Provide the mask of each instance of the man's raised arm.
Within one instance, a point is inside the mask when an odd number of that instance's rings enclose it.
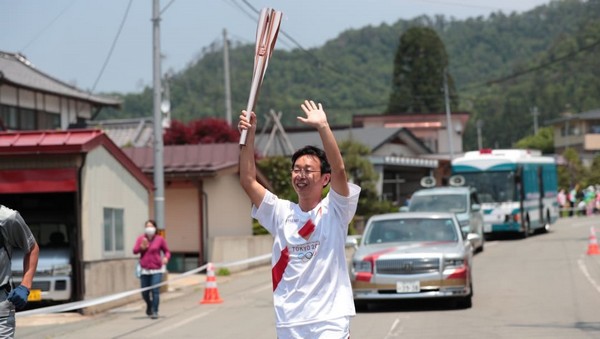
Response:
[[[326,156],[331,168],[331,188],[337,193],[343,196],[347,196],[350,194],[347,182],[347,175],[346,175],[344,162],[337,143],[328,123],[326,115],[320,103],[317,105],[311,100],[305,100],[301,107],[307,116],[306,118],[298,117],[299,120],[316,128],[318,131],[321,138]]]
[[[257,121],[254,111],[251,114],[250,122],[246,117],[245,111],[241,113],[238,125],[238,130],[247,130],[247,137],[245,145],[240,146],[239,169],[240,167],[240,183],[254,206],[259,207],[264,197],[266,190],[256,179],[255,151],[254,146]]]

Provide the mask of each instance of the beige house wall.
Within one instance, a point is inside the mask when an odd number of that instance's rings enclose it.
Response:
[[[208,199],[207,203],[208,209],[208,237],[211,238],[222,236],[247,236],[252,235],[251,203],[241,186],[239,182],[239,176],[235,173],[231,173],[218,176],[204,181],[204,190]]]
[[[199,188],[197,183],[189,182],[187,183],[176,183],[168,185],[165,190],[165,225],[166,237],[169,248],[172,252],[198,252],[200,248],[200,227],[201,223],[200,216],[202,206],[201,205]]]
[[[385,144],[377,149],[372,155],[375,156],[388,156],[393,154],[396,156],[411,157],[416,156],[415,152],[410,148],[405,145],[393,144]]]
[[[135,240],[143,229],[143,223],[149,216],[148,203],[148,192],[144,186],[125,168],[103,147],[98,147],[87,154],[82,171],[81,186],[82,208],[81,222],[83,245],[83,256],[82,260],[86,262],[110,259],[135,258],[132,251]],[[104,253],[104,234],[103,219],[104,208],[119,208],[124,210],[124,250],[118,253],[110,254]]]
[[[98,147],[87,154],[81,176],[81,197],[82,201],[81,216],[82,245],[84,277],[84,299],[89,299],[134,289],[139,287],[139,280],[134,275],[137,258],[132,252],[136,237],[140,234],[143,227],[143,223],[148,217],[149,213],[148,209],[149,193],[144,186],[103,147]],[[124,209],[124,250],[118,253],[108,254],[104,253],[104,240],[103,211],[105,207]],[[82,311],[87,314],[93,313],[124,304],[140,297],[136,296],[117,300],[113,302],[87,308]]]
[[[600,134],[586,134],[584,137],[584,149],[587,151],[596,151],[600,150]]]

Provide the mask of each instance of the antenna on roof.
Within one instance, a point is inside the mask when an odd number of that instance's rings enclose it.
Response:
[[[294,153],[294,148],[283,126],[280,121],[281,115],[282,117],[282,112],[275,113],[275,111],[271,109],[269,113],[270,114],[265,125],[265,126],[261,132],[261,135],[263,135],[268,127],[271,121],[273,122],[270,134],[266,144],[263,149],[263,153],[265,156],[269,154],[272,144],[276,137],[278,137],[279,144],[280,144],[284,152],[287,151],[290,155]]]

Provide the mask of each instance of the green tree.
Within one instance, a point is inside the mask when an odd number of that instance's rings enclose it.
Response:
[[[554,153],[554,138],[553,140],[554,131],[553,127],[545,127],[539,129],[537,134],[532,136],[527,136],[516,142],[515,145],[516,148],[529,149],[536,149],[541,151],[545,154],[549,154]]]
[[[264,174],[271,185],[273,189],[273,193],[277,195],[280,198],[292,201],[297,202],[297,195],[295,192],[291,183],[291,160],[289,157],[281,156],[275,156],[258,160],[256,164],[258,169]]]
[[[371,215],[389,212],[397,210],[391,202],[380,200],[377,193],[376,184],[379,177],[372,164],[367,158],[371,153],[369,147],[352,140],[341,141],[339,147],[344,159],[345,167],[350,181],[361,187],[361,192],[357,208],[356,216],[364,218],[365,222]]]
[[[443,43],[435,31],[428,27],[411,27],[401,37],[394,61],[394,67],[391,93],[386,113],[394,114],[405,113],[437,113],[445,110],[445,98],[443,90],[444,86],[445,73],[448,67],[448,56]],[[453,80],[448,76],[448,87],[452,100],[451,107],[458,107]]]
[[[290,172],[291,168],[291,161],[290,157],[278,156],[260,159],[256,163],[257,169],[259,169],[269,182],[275,195],[282,199],[286,199],[292,201],[297,202],[297,195],[295,192],[291,183],[291,176]],[[266,234],[269,232],[261,226],[255,219],[253,222],[253,235]]]
[[[568,148],[561,154],[565,162],[564,164],[558,167],[558,177],[559,187],[572,188],[577,184],[581,184],[581,182],[584,177],[584,169],[582,163],[576,150],[572,148]]]
[[[586,186],[591,185],[600,185],[600,155],[597,155],[593,160],[592,164],[586,176],[584,185]]]

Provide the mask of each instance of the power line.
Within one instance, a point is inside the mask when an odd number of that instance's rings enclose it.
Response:
[[[23,48],[21,48],[20,52],[23,52],[32,44],[44,33],[72,6],[75,2],[75,0],[73,0],[55,17],[42,29],[28,42],[27,42]]]
[[[321,66],[339,76],[345,79],[352,78],[357,82],[365,84],[367,86],[371,86],[371,84],[366,82],[365,79],[352,74],[345,73],[339,70],[327,63],[323,61],[313,53],[305,48],[290,35],[283,30],[280,30],[279,33],[280,34],[289,40],[298,48],[312,59],[317,62],[316,68],[318,68]],[[246,0],[242,0],[243,3],[250,8],[257,14],[261,12]]]
[[[520,77],[520,76],[535,72],[549,67],[553,65],[574,57],[583,52],[585,52],[594,48],[600,44],[600,39],[591,44],[583,47],[577,50],[567,54],[563,56],[552,60],[524,70],[516,72],[507,76],[502,77],[484,82],[466,86],[462,90],[466,90],[470,89],[474,87],[489,86],[495,84],[497,84]]]
[[[132,4],[133,0],[130,0],[126,9],[122,20],[116,35],[111,46],[111,47],[98,76],[95,81],[90,92],[92,93],[95,89],[100,79],[103,74],[113,52],[121,32],[123,28],[127,18],[130,8]]]

